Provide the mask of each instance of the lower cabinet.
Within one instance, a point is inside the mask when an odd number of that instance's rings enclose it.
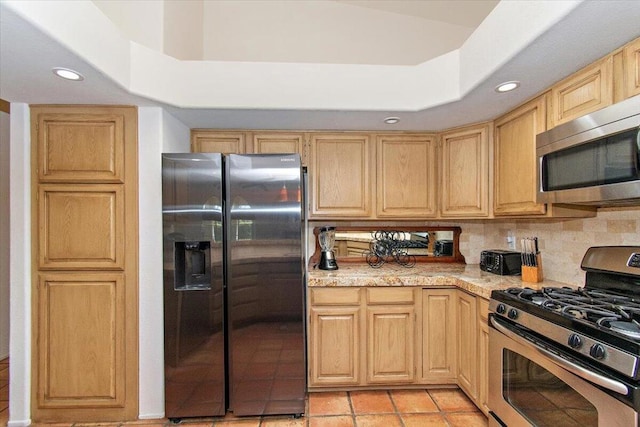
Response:
[[[456,340],[456,296],[458,291],[454,289],[422,289],[421,324],[422,339],[418,342],[422,345],[419,352],[422,357],[420,375],[420,382],[426,384],[455,384],[457,379]]]
[[[366,349],[367,359],[367,373],[366,380],[367,384],[400,384],[413,383],[415,379],[415,358],[414,345],[415,341],[414,328],[415,321],[414,296],[414,288],[368,288],[366,293],[367,315],[366,329],[367,333]]]
[[[476,403],[481,410],[487,415],[489,411],[488,404],[488,392],[489,348],[489,338],[488,313],[489,301],[483,298],[477,297],[477,303],[478,312],[478,361],[479,365],[478,370],[478,400]]]
[[[487,415],[488,411],[488,343],[489,332],[487,320],[488,314],[488,300],[468,294],[463,291],[458,291],[457,303],[458,321],[456,336],[458,344],[458,385],[478,407]]]
[[[361,342],[360,338],[362,327],[360,303],[360,296],[361,290],[357,288],[346,288],[334,289],[310,289],[309,298],[309,356],[309,387],[324,387],[355,386],[361,384],[360,367],[360,354]]]
[[[477,365],[477,331],[476,324],[477,320],[476,307],[476,297],[458,290],[456,306],[458,321],[456,331],[456,335],[458,350],[458,355],[457,359],[458,365],[458,384],[468,395],[474,402],[478,396]]]
[[[457,384],[483,412],[487,415],[488,373],[488,301],[457,289],[425,289],[409,287],[336,287],[332,288],[310,288],[308,295],[309,321],[308,331],[309,391],[392,387]]]

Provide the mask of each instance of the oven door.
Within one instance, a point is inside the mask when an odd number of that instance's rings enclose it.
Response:
[[[490,425],[495,426],[505,425],[511,427],[527,426],[546,427],[599,427],[610,426],[639,427],[638,412],[594,385],[590,381],[597,383],[615,393],[626,394],[627,387],[623,384],[591,372],[555,354],[550,355],[547,349],[539,347],[531,341],[512,331],[505,322],[491,314],[489,337],[489,395],[488,404],[491,411]]]

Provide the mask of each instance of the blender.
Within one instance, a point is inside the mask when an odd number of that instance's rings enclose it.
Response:
[[[321,254],[320,261],[317,268],[324,270],[337,270],[338,267],[333,250],[335,239],[335,227],[322,227],[319,232],[318,237],[318,241],[321,248]]]

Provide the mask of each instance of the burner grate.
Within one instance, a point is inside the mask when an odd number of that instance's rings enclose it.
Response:
[[[506,291],[518,299],[534,304],[546,310],[554,311],[567,318],[593,324],[635,340],[640,340],[640,298],[636,296],[623,295],[612,291],[599,289],[546,287],[539,290],[535,290],[527,288],[512,288]]]

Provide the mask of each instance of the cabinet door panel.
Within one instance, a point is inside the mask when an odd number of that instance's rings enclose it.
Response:
[[[471,128],[446,133],[442,135],[442,154],[441,158],[442,176],[442,182],[441,213],[443,217],[485,217],[489,215],[489,196],[488,192],[489,180],[489,155],[488,136],[489,132],[488,125]]]
[[[359,363],[360,355],[359,348],[360,342],[359,337],[360,307],[322,308],[313,308],[311,310],[310,352],[311,370],[310,380],[311,386],[344,385],[357,385],[359,381]]]
[[[311,205],[311,215],[318,217],[369,217],[371,213],[371,204],[370,200],[371,188],[371,173],[370,160],[371,152],[368,135],[353,135],[337,134],[335,135],[317,135],[312,138],[312,159],[313,166],[310,171],[311,188],[312,192]]]
[[[488,377],[489,363],[489,334],[488,323],[481,321],[479,326],[478,349],[479,353],[478,357],[479,367],[478,382],[479,386],[478,395],[478,401],[480,409],[487,415],[489,411],[488,402],[488,385],[489,381]]]
[[[452,380],[456,378],[456,333],[455,290],[424,290],[422,297],[422,331],[423,335],[422,340],[422,376],[425,381],[431,382],[435,379],[446,380]]]
[[[459,384],[468,394],[475,401],[478,395],[477,378],[477,340],[476,325],[477,319],[476,302],[475,297],[458,290],[457,305],[456,310],[458,314],[457,335],[458,359],[458,378]]]
[[[434,216],[436,212],[436,179],[435,137],[425,136],[396,135],[392,136],[385,135],[377,137],[377,203],[376,216],[381,217],[417,217]]]
[[[640,37],[624,48],[624,63],[626,86],[626,92],[625,94],[627,98],[640,94]]]
[[[556,126],[612,104],[613,100],[613,59],[609,57],[585,68],[553,86],[551,92],[553,108],[552,126]]]
[[[380,308],[368,308],[367,333],[367,383],[404,383],[413,382],[414,378],[414,307],[378,307]]]
[[[77,275],[69,273],[53,273],[40,275],[38,294],[38,328],[40,332],[37,338],[38,367],[36,380],[38,405],[42,408],[74,408],[123,407],[125,398],[124,387],[124,356],[126,351],[124,339],[124,281],[121,273],[108,274],[100,273]]]
[[[545,205],[536,203],[537,190],[536,161],[536,135],[546,129],[546,97],[542,96],[531,102],[524,105],[496,121],[494,136],[495,157],[494,170],[495,175],[494,184],[494,212],[495,216],[506,215],[519,215],[526,214],[543,215],[546,211]]]
[[[95,268],[122,269],[124,265],[124,203],[122,187],[118,185],[79,185],[75,186],[48,184],[44,184],[39,187],[38,213],[39,231],[39,267],[45,269],[57,268],[68,269]]]
[[[192,152],[198,152],[203,153],[210,152],[228,154],[241,154],[246,152],[246,137],[244,132],[223,132],[203,130],[192,130],[191,137],[191,148]]]
[[[124,160],[124,119],[121,115],[98,114],[40,114],[38,118],[37,126],[38,138],[38,155],[41,160],[38,171],[41,182],[68,181],[97,182],[123,182]]]
[[[304,134],[288,133],[273,134],[269,133],[258,133],[253,135],[253,148],[255,153],[298,153],[302,155],[304,143]]]

